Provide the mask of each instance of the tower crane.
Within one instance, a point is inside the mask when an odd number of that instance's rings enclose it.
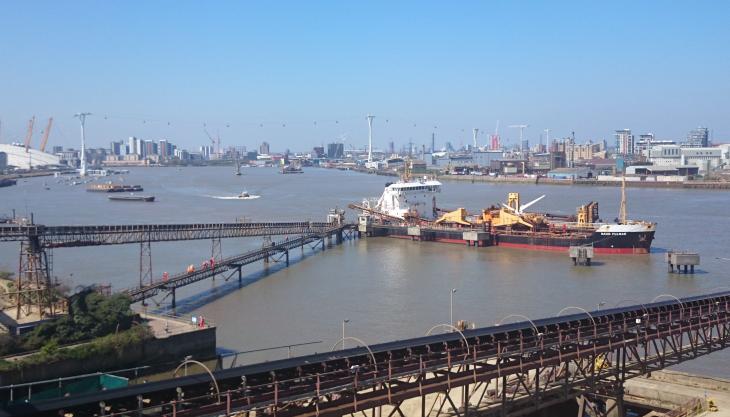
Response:
[[[29,150],[30,143],[32,138],[33,130],[35,120],[35,116],[33,116],[29,121],[28,128],[26,136],[24,143],[24,146],[27,153]]]
[[[50,117],[43,136],[39,149],[41,152],[45,152],[45,150],[48,140],[53,121],[53,117]]]
[[[213,144],[214,149],[214,153],[219,154],[220,152],[220,137],[221,136],[217,135],[217,143],[216,141],[204,127],[204,131]]]
[[[523,133],[525,128],[529,127],[529,125],[525,124],[521,124],[517,125],[511,125],[508,127],[513,128],[519,128],[520,130],[520,146],[522,146],[523,137]]]

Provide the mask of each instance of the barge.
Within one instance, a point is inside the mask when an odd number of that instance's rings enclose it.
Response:
[[[155,198],[154,196],[143,196],[130,195],[126,196],[110,196],[107,198],[111,201],[117,201],[138,202],[154,202]]]
[[[92,192],[118,193],[125,192],[135,192],[144,191],[143,187],[139,185],[114,184],[109,182],[110,183],[95,184],[89,185],[86,189],[87,191]]]

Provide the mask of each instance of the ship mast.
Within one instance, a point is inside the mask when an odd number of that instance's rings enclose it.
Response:
[[[402,178],[404,182],[409,182],[411,179],[411,162],[410,158],[406,158],[405,160],[403,176]]]
[[[621,200],[619,216],[619,223],[622,224],[626,224],[627,222],[626,207],[626,197],[625,188],[626,184],[625,180],[625,176],[626,175],[622,176],[621,195]]]

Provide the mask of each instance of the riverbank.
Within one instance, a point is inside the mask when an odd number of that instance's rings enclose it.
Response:
[[[460,175],[437,175],[439,180],[479,183],[486,183],[505,184],[509,183],[522,184],[533,184],[537,185],[541,184],[573,186],[571,185],[610,187],[620,187],[622,183],[619,181],[602,181],[586,179],[572,180],[564,180],[547,178],[543,177],[537,178],[504,176],[502,177],[482,176]],[[692,189],[719,190],[730,190],[730,182],[712,181],[695,181],[673,182],[643,181],[626,181],[626,186],[634,188],[669,188]]]
[[[147,365],[154,366],[163,363],[178,363],[188,355],[203,360],[216,357],[216,327],[209,324],[202,327],[176,317],[140,314],[145,324],[127,331],[98,338],[88,342],[52,349],[42,349],[38,352],[21,354],[2,358],[4,362],[0,368],[0,386],[67,377],[100,371]]]
[[[76,171],[70,170],[35,170],[25,172],[4,174],[0,175],[0,180],[14,180],[26,178],[42,177],[51,176],[55,175],[55,173],[70,173]]]

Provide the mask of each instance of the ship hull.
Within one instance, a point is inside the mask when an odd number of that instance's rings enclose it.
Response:
[[[493,244],[501,246],[535,250],[567,252],[570,246],[593,246],[595,253],[614,254],[649,254],[655,231],[651,230],[643,232],[611,233],[594,232],[588,235],[555,235],[547,236],[543,235],[515,234],[504,233],[495,235]]]

